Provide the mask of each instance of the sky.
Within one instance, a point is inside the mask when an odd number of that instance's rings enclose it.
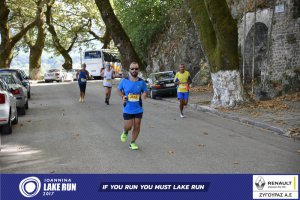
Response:
[[[51,68],[57,68],[61,67],[64,62],[64,60],[62,56],[56,56],[52,54],[54,53],[43,51],[42,58],[42,62],[41,67],[42,65],[42,70],[44,71]],[[11,68],[15,68],[22,69],[28,74],[29,70],[29,52],[20,51],[17,56],[14,57],[11,64]],[[70,52],[70,55],[73,61],[73,68],[75,69],[80,68],[80,52],[78,48],[76,48]],[[84,48],[86,47],[82,47],[82,57],[85,50],[93,50],[96,48],[86,49]]]

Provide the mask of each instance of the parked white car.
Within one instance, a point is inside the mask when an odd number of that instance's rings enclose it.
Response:
[[[8,90],[10,90],[8,84],[7,86],[6,82],[1,79],[0,80],[0,129],[3,134],[11,134],[12,132],[12,124],[17,124],[18,122],[18,114],[16,105],[16,99],[13,94]]]
[[[0,78],[6,82],[10,89],[11,93],[15,96],[17,101],[17,105],[18,113],[21,115],[25,115],[26,111],[27,108],[28,110],[28,102],[27,89],[23,86],[21,82],[15,75],[10,73],[6,74],[4,73],[0,73]]]
[[[44,77],[45,82],[55,81],[59,82],[63,82],[65,80],[67,73],[65,69],[50,69],[45,72]]]

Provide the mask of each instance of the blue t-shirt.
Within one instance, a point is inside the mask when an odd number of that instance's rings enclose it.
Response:
[[[138,79],[138,80],[134,82],[129,79],[129,77],[122,79],[118,86],[118,89],[127,97],[127,101],[123,109],[123,112],[129,114],[136,114],[141,113],[143,112],[141,95],[143,94],[141,93],[147,92],[147,88],[146,83],[143,79],[139,78]]]
[[[80,70],[78,79],[78,83],[82,85],[82,84],[86,84],[87,75],[87,71]]]

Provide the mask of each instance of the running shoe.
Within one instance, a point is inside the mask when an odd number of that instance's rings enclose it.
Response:
[[[134,150],[138,150],[139,148],[133,141],[129,146],[130,149]]]
[[[79,101],[80,102],[82,102],[82,98],[80,96]]]
[[[184,118],[186,117],[182,114],[180,114],[181,119],[182,118]]]
[[[127,134],[123,131],[123,133],[121,135],[121,142],[126,142],[127,138]]]

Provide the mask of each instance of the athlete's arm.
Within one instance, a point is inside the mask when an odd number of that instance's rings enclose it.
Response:
[[[86,71],[87,73],[87,78],[90,79],[91,79],[90,75],[88,71]]]
[[[127,100],[127,98],[123,93],[123,92],[118,89],[117,91],[119,96],[121,96],[123,101],[124,104]]]
[[[145,100],[147,97],[148,90],[146,82],[143,83],[143,88],[142,93],[143,91],[142,95],[142,99]]]
[[[79,72],[82,70],[78,71],[77,70],[76,76],[77,81],[78,80]]]
[[[190,85],[192,82],[191,76],[188,77],[188,82],[186,82]]]
[[[145,93],[142,93],[142,98],[144,101],[147,97],[147,92],[143,92]]]
[[[101,68],[100,73],[102,77],[104,74],[104,68]]]
[[[122,79],[118,86],[117,91],[118,95],[122,97],[123,103],[126,103],[127,99],[127,97],[125,95],[123,89],[124,91],[123,84],[123,79]]]
[[[178,78],[178,74],[177,72],[174,78],[174,81],[175,85],[179,85],[180,83]]]
[[[189,85],[193,82],[192,81],[189,71],[188,74],[188,78],[187,82]]]

